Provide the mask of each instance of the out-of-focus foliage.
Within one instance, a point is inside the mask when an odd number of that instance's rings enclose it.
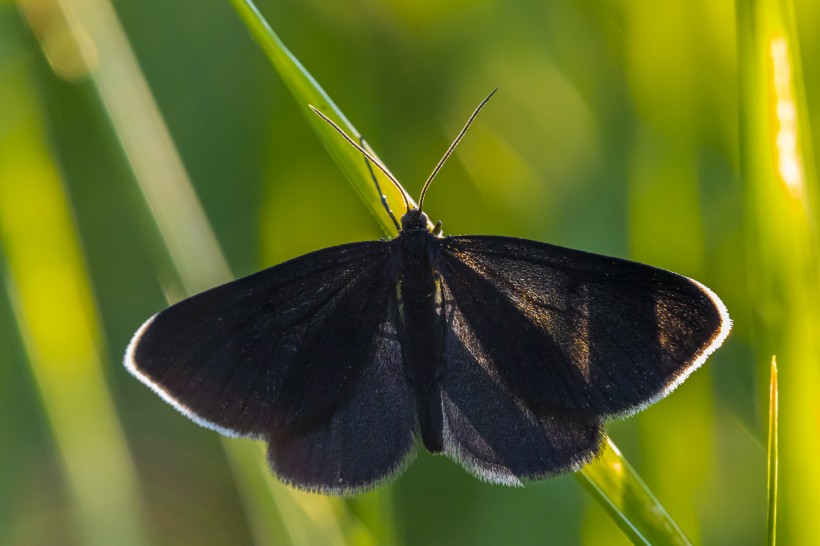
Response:
[[[820,6],[816,1],[778,2],[670,2],[357,0],[341,3],[283,0],[257,4],[272,26],[411,192],[415,193],[472,108],[495,86],[501,88],[429,191],[424,209],[450,233],[487,233],[520,236],[646,262],[697,278],[724,298],[736,325],[726,345],[668,399],[629,420],[609,424],[611,437],[680,527],[696,544],[749,544],[766,540],[769,361],[777,352],[779,368],[781,490],[777,531],[783,544],[817,540],[818,446],[817,261],[814,152],[807,128],[820,116]],[[139,152],[145,165],[189,180],[231,269],[238,276],[329,245],[383,236],[382,231],[313,134],[296,104],[228,1],[21,0],[0,3],[0,328],[0,543],[128,543],[220,544],[282,540],[306,544],[315,536],[351,543],[448,544],[616,544],[628,540],[571,476],[511,489],[480,483],[445,459],[421,454],[409,471],[387,490],[351,501],[328,502],[309,495],[281,497],[274,486],[261,493],[248,488],[249,453],[226,455],[216,434],[193,425],[128,375],[119,362],[129,337],[143,320],[194,286],[173,262],[174,252],[135,181],[153,177],[131,169]],[[146,89],[105,87],[97,77],[114,46],[133,49]],[[127,142],[122,123],[151,95],[170,139]],[[787,182],[797,169],[803,176],[798,194]],[[166,197],[172,210],[192,195]],[[130,129],[152,121],[144,117],[125,122]]]

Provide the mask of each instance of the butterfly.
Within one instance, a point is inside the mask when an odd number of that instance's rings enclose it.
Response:
[[[266,440],[270,467],[281,480],[298,488],[329,494],[350,494],[370,489],[404,471],[421,443],[431,453],[443,453],[483,480],[512,486],[580,468],[598,454],[605,438],[604,419],[630,415],[668,395],[722,343],[732,327],[726,307],[713,292],[693,279],[646,265],[528,240],[499,236],[442,236],[440,223],[433,228],[422,208],[426,189],[491,95],[480,104],[426,182],[415,208],[389,171],[317,109],[313,109],[402,190],[406,211],[399,223],[388,209],[399,230],[395,239],[353,243],[316,251],[182,300],[150,318],[137,331],[126,350],[125,365],[129,371],[187,417],[222,434]]]

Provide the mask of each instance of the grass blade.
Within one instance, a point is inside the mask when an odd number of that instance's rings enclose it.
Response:
[[[264,18],[251,0],[232,0],[232,4],[291,92],[307,120],[339,167],[345,174],[356,192],[387,235],[396,234],[395,226],[387,214],[373,183],[372,176],[376,176],[382,193],[396,215],[400,216],[404,211],[404,201],[399,191],[376,169],[369,169],[362,155],[342,139],[336,131],[309,109],[310,104],[329,117],[352,138],[357,139],[361,135],[316,80],[287,48]],[[361,519],[348,533],[348,539],[358,544],[370,544],[375,540],[381,544],[395,543],[395,535],[392,523],[392,504],[389,490],[379,490],[362,497],[350,500],[353,511],[361,515]],[[378,158],[370,147],[366,146],[371,153]]]
[[[783,391],[782,420],[778,420],[780,439],[782,497],[777,529],[782,541],[795,544],[811,544],[817,541],[816,510],[806,508],[820,506],[820,468],[816,463],[816,455],[820,449],[820,436],[805,431],[816,430],[820,406],[817,387],[820,382],[820,275],[820,255],[817,237],[818,188],[811,143],[797,34],[792,5],[788,0],[745,0],[737,4],[741,90],[741,169],[745,187],[749,249],[750,298],[754,311],[754,343],[761,361],[768,361],[774,353],[790,366],[778,385],[778,391]],[[771,384],[768,375],[762,368],[759,372],[761,391]]]
[[[579,478],[605,507],[608,512],[630,538],[640,541],[640,537],[659,537],[667,544],[690,544],[682,532],[651,493],[632,467],[628,465],[612,442],[608,440],[607,449],[601,459],[580,472]],[[335,104],[291,52],[287,49],[250,0],[232,0],[233,4],[253,33],[300,104],[308,111],[306,104],[325,105],[320,110],[330,116],[353,136],[359,134]],[[379,201],[372,190],[373,184],[359,154],[340,139],[336,133],[310,113],[307,118],[342,169],[348,176],[359,194],[371,210],[380,220],[383,227],[393,230],[392,222],[388,220]],[[391,203],[401,202],[392,198]]]
[[[767,512],[768,530],[767,544],[774,546],[776,542],[777,485],[778,473],[778,383],[776,359],[774,355],[771,361],[769,411],[768,442],[768,508]]]
[[[0,250],[2,254],[4,283],[14,305],[14,310],[45,413],[49,422],[72,499],[71,508],[77,534],[65,533],[64,541],[94,544],[146,544],[151,536],[146,523],[140,486],[104,373],[102,330],[69,199],[47,136],[41,131],[44,124],[42,106],[34,99],[41,95],[34,82],[34,69],[30,57],[21,55],[0,69],[0,103],[14,108],[0,108]]]
[[[232,279],[232,274],[193,189],[173,143],[111,4],[106,0],[75,0],[59,4],[71,32],[94,43],[96,54],[86,58],[89,73],[120,141],[186,293],[190,294]],[[258,448],[253,442],[224,439],[224,443],[243,497],[256,508],[275,506],[280,510],[301,510],[292,496],[296,493],[283,487],[284,493],[258,484],[268,484],[269,472],[264,464],[247,462],[260,458]],[[292,544],[337,543],[338,533],[331,530],[342,525],[334,519],[339,510],[327,500],[328,506],[324,512],[334,518],[326,527],[316,526],[312,535],[300,543],[298,534],[290,536]],[[271,517],[257,510],[247,509],[250,527],[261,542],[282,536]]]
[[[356,141],[361,135],[297,58],[289,51],[264,18],[251,0],[231,0],[234,7],[293,95],[307,119],[325,147],[347,177],[356,192],[376,219],[386,234],[393,235],[397,232],[394,225],[385,211],[367,166],[361,154],[343,140],[330,126],[309,110],[308,105],[312,105],[339,125],[349,135]],[[381,173],[374,169],[382,193],[397,217],[404,213],[404,204],[400,193]],[[410,200],[411,205],[416,205]]]
[[[610,439],[607,440],[603,453],[597,460],[576,473],[576,477],[586,489],[601,505],[626,536],[635,544],[644,544],[691,545],[689,540]]]

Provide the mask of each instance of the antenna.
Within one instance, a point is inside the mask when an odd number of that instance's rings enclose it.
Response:
[[[421,192],[418,205],[419,210],[422,210],[425,195],[431,183],[463,137],[474,120],[480,111],[495,93],[499,89],[496,88],[482,101],[474,111],[458,135],[438,163],[426,181]]]
[[[350,137],[333,121],[312,105],[308,105],[310,109],[337,131],[346,141],[363,154],[366,159],[375,164],[378,169],[383,172],[398,190],[401,194],[407,211],[411,210],[409,198],[397,179],[370,153],[357,143]]]

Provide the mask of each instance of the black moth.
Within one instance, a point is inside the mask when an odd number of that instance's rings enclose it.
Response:
[[[488,98],[473,114],[425,184],[417,209],[408,205],[394,240],[354,243],[317,251],[185,299],[152,317],[135,333],[124,359],[129,371],[193,421],[226,435],[267,440],[269,464],[280,479],[296,487],[331,494],[347,494],[369,489],[401,472],[410,463],[419,439],[431,453],[444,453],[480,479],[510,485],[579,468],[597,455],[605,437],[603,419],[632,414],[669,394],[725,340],[731,325],[726,308],[714,293],[696,281],[662,269],[527,240],[492,236],[440,236],[440,225],[431,230],[421,208],[428,185]],[[383,167],[342,133],[379,168]]]

